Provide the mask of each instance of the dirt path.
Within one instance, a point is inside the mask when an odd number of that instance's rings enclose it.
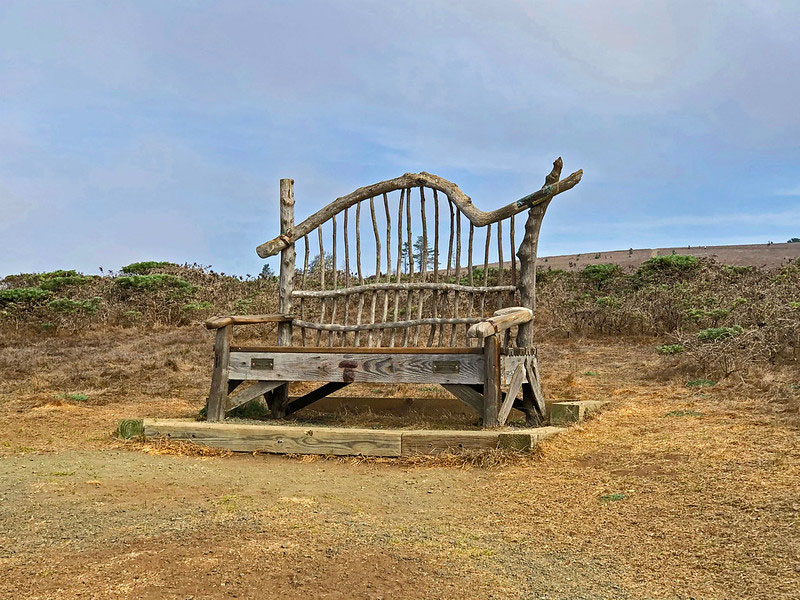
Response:
[[[91,397],[87,404],[53,401],[57,386],[17,370],[0,385],[0,416],[6,425],[0,434],[0,597],[51,598],[598,598],[795,598],[800,571],[800,435],[730,383],[703,390],[687,388],[679,375],[658,377],[658,361],[646,347],[590,343],[553,345],[545,350],[548,394],[558,397],[611,398],[612,409],[544,445],[539,456],[496,468],[459,468],[435,461],[412,464],[398,461],[307,460],[270,456],[197,457],[150,454],[112,442],[107,436],[116,418],[138,414],[182,416],[197,410],[198,398],[180,390],[200,389],[195,369],[182,363],[136,390],[138,352],[124,353],[116,346],[84,348],[75,356],[86,374],[105,367],[109,352],[116,352],[119,376],[112,386],[80,383]],[[190,339],[182,339],[187,364],[203,351]],[[68,359],[63,356],[50,381],[71,377]],[[0,362],[8,376],[7,357],[20,350],[4,347]],[[64,348],[45,345],[45,351],[55,355]]]

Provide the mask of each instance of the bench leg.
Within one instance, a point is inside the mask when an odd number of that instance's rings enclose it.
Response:
[[[217,330],[214,351],[214,364],[210,391],[206,406],[206,417],[209,422],[224,421],[225,417],[225,402],[228,394],[230,349],[232,334],[232,325],[228,325]]]
[[[482,415],[484,428],[489,428],[497,426],[498,408],[501,399],[500,380],[500,352],[499,341],[496,335],[492,335],[485,338],[484,343],[485,369],[485,377],[483,407]]]
[[[286,417],[288,413],[289,397],[289,384],[287,383],[275,389],[272,393],[271,400],[269,403],[272,419],[282,419]]]

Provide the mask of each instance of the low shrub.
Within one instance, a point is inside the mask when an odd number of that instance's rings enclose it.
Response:
[[[119,288],[143,291],[149,291],[169,289],[189,292],[194,289],[190,283],[183,279],[177,276],[169,274],[150,274],[146,275],[134,275],[117,277],[114,282]]]
[[[619,265],[607,263],[608,264],[592,264],[585,267],[582,272],[583,276],[592,281],[598,284],[602,284],[611,279],[618,276],[622,273],[621,267]]]
[[[676,254],[672,255],[656,256],[644,262],[639,268],[637,273],[645,277],[658,274],[676,275],[683,274],[694,270],[700,265],[697,257],[690,255],[685,255]]]
[[[658,353],[664,355],[673,355],[678,354],[684,352],[685,348],[682,344],[665,344],[658,347],[657,350]]]
[[[696,333],[697,339],[702,342],[710,342],[738,336],[744,331],[743,327],[736,325],[732,327],[715,327],[702,330]]]
[[[86,285],[93,277],[78,274],[73,271],[76,274],[60,275],[43,278],[38,286],[45,290],[58,291],[65,287],[69,286]]]
[[[23,288],[15,288],[0,290],[0,306],[16,303],[22,304],[25,303],[33,303],[41,301],[49,297],[51,292],[38,287],[27,287]]]
[[[88,314],[95,314],[99,308],[101,300],[100,296],[96,296],[85,300],[75,300],[67,298],[57,298],[52,300],[47,304],[48,308],[57,312],[66,313],[75,313],[82,312]]]
[[[144,275],[155,269],[163,269],[167,267],[174,267],[178,265],[167,261],[142,261],[140,262],[136,262],[122,267],[121,272],[126,274],[135,275]]]

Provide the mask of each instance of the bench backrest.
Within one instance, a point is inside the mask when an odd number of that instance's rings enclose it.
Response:
[[[295,226],[293,222],[293,181],[281,180],[281,235],[257,248],[262,258],[281,252],[280,311],[295,316],[281,345],[401,347],[469,345],[466,332],[470,325],[501,308],[523,304],[532,308],[535,301],[535,261],[539,227],[551,197],[574,186],[580,179],[581,171],[559,182],[560,158],[542,189],[518,201],[488,213],[479,210],[455,184],[428,173],[410,174],[363,188],[338,199]],[[524,235],[517,246],[516,214],[530,208]]]

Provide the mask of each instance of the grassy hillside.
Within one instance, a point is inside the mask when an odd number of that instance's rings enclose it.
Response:
[[[630,274],[613,264],[591,264],[579,272],[543,270],[539,273],[536,331],[539,338],[557,339],[572,336],[647,336],[657,340],[658,351],[684,363],[702,375],[717,378],[743,371],[755,364],[784,363],[797,366],[800,355],[800,262],[774,269],[726,265],[690,256],[670,255],[651,258]],[[174,327],[197,326],[212,314],[277,312],[277,279],[248,279],[216,273],[201,265],[179,265],[163,262],[134,263],[105,276],[86,276],[68,269],[47,273],[11,275],[0,281],[0,328],[10,328],[32,335],[65,335],[86,329]],[[254,335],[270,335],[270,325],[248,330]]]

